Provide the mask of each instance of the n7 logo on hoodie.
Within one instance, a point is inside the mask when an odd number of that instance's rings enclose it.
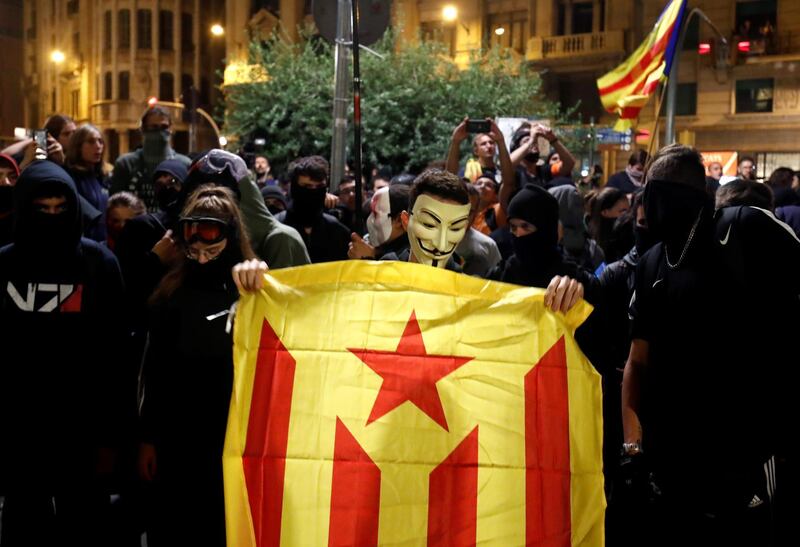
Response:
[[[42,283],[28,283],[24,298],[10,280],[7,286],[7,293],[20,310],[31,312],[81,312],[83,285]]]

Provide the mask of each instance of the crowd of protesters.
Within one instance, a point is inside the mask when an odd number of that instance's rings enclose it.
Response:
[[[793,340],[800,318],[800,184],[796,171],[779,167],[765,182],[756,182],[753,159],[741,158],[738,177],[725,181],[719,164],[704,168],[699,152],[681,145],[666,146],[652,158],[640,150],[604,185],[600,165],[574,180],[575,160],[553,129],[535,122],[521,124],[508,142],[491,119],[488,133],[470,134],[466,118],[455,126],[450,146],[421,173],[392,173],[377,168],[366,186],[364,203],[356,203],[355,179],[347,174],[332,193],[328,161],[319,156],[296,158],[279,177],[266,156],[257,154],[249,167],[241,157],[217,148],[188,158],[170,148],[172,121],[169,112],[155,105],[141,116],[142,147],[105,164],[102,132],[57,114],[46,121],[47,148],[28,138],[0,153],[0,331],[5,355],[0,365],[0,496],[4,497],[0,545],[138,545],[144,532],[149,545],[226,545],[221,458],[233,377],[231,311],[240,291],[259,289],[265,270],[340,260],[401,260],[546,290],[546,304],[563,312],[583,296],[596,308],[575,337],[602,377],[608,545],[787,544],[798,493],[796,444],[792,436]],[[471,137],[473,157],[463,161],[460,144]]]

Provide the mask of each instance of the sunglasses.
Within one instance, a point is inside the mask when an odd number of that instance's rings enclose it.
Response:
[[[199,217],[184,217],[179,220],[184,241],[189,244],[199,241],[206,244],[214,244],[226,239],[230,230],[230,225],[226,222],[217,218]]]

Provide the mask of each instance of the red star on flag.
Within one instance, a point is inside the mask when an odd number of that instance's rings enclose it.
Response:
[[[468,357],[429,355],[426,350],[420,328],[413,310],[395,352],[361,349],[348,349],[383,379],[380,390],[367,421],[367,425],[383,416],[408,400],[443,428],[449,431],[443,408],[436,386],[438,381],[472,359]]]

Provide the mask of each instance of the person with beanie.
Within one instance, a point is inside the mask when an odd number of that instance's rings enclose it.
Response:
[[[593,275],[573,262],[564,259],[558,248],[558,239],[559,205],[556,199],[542,187],[537,185],[527,185],[515,195],[509,204],[508,211],[509,224],[512,237],[513,255],[494,269],[490,277],[502,281],[522,285],[546,288],[555,276],[566,276],[583,284],[589,301],[589,295],[597,283]]]

